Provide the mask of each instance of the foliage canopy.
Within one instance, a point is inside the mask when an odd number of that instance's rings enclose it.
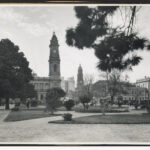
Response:
[[[138,65],[142,59],[143,58],[134,53],[139,50],[147,49],[148,50],[150,49],[150,45],[148,40],[145,38],[139,36],[137,32],[133,30],[134,26],[135,18],[137,11],[137,6],[125,7],[129,10],[127,15],[131,18],[127,21],[126,26],[123,24],[118,25],[120,26],[112,26],[110,21],[112,17],[116,15],[116,14],[120,9],[121,6],[102,6],[94,7],[78,6],[74,8],[76,15],[76,16],[79,20],[79,22],[75,28],[71,28],[67,29],[66,36],[66,42],[69,46],[73,46],[79,48],[79,49],[90,48],[94,49],[96,57],[99,59],[98,65],[97,66],[100,70],[109,72],[113,69],[125,70],[126,69],[132,69],[132,66]]]
[[[62,101],[61,103],[60,98],[65,96],[67,94],[60,88],[59,88],[55,87],[57,88],[52,88],[47,91],[46,98],[46,102],[47,110],[50,110],[52,114],[53,114],[53,113],[56,109],[58,107],[62,105]]]

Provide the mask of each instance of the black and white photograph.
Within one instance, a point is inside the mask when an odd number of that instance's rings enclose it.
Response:
[[[0,144],[34,144],[57,145],[122,145],[150,145],[150,5],[131,5],[79,4],[60,5],[24,4],[0,4]]]

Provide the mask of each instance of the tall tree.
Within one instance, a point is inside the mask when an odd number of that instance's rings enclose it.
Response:
[[[86,94],[81,96],[80,95],[79,99],[82,104],[83,104],[84,110],[89,108],[89,104],[88,104],[91,100],[90,96],[89,98]]]
[[[57,107],[59,107],[62,103],[60,100],[60,98],[65,96],[67,94],[60,88],[52,88],[48,90],[46,96],[46,102],[47,110],[51,111],[51,114],[53,114]]]
[[[87,95],[91,100],[93,96],[92,85],[93,87],[94,77],[92,74],[85,74],[84,77],[84,81],[83,92],[86,96]]]
[[[115,26],[111,25],[111,18],[116,15],[117,12],[121,11],[120,7],[118,6],[104,6],[92,7],[78,6],[74,8],[76,15],[76,16],[79,20],[79,22],[75,28],[71,28],[67,30],[66,37],[66,43],[70,46],[74,46],[80,49],[89,48],[90,48],[94,49],[96,57],[100,60],[99,61],[97,66],[101,71],[111,72],[112,69],[120,69],[118,70],[132,69],[132,66],[138,65],[142,58],[136,54],[135,53],[136,51],[150,48],[148,40],[144,38],[139,36],[137,32],[134,30],[135,18],[136,14],[138,10],[136,6],[126,7],[128,9],[128,13],[127,14],[129,19],[123,23],[119,25]]]
[[[19,47],[12,42],[8,39],[2,39],[0,42],[0,97],[5,98],[6,100],[6,105],[5,109],[9,109],[9,98],[12,98],[19,97],[19,93],[22,88],[23,90],[24,85],[28,84],[29,82],[32,78],[32,71],[29,67],[29,63],[22,52],[19,51]]]
[[[20,98],[22,103],[26,103],[26,99],[29,98],[36,98],[37,96],[37,92],[35,90],[34,86],[30,83],[26,83],[26,85],[25,83],[23,87],[22,85],[22,87],[18,92],[17,94],[19,98]]]
[[[117,96],[119,96],[123,94],[127,94],[127,90],[126,89],[129,84],[130,87],[130,84],[128,82],[127,77],[128,79],[127,75],[123,76],[121,71],[118,70],[118,69],[114,69],[111,71],[112,72],[108,74],[106,71],[103,75],[103,76],[106,80],[106,96],[108,96],[108,94],[111,98],[111,104],[115,103],[114,102],[114,98]]]

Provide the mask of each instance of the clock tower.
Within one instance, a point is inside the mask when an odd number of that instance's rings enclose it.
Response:
[[[49,48],[50,48],[49,64],[49,70],[50,84],[50,88],[56,87],[60,87],[61,80],[60,75],[60,61],[59,50],[59,46],[57,38],[55,34],[55,32],[54,32],[50,42]]]

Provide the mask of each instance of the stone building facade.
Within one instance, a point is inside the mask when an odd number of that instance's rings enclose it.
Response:
[[[122,88],[123,88],[125,92],[124,95],[122,92],[121,96],[122,96],[124,101],[129,102],[137,100],[139,101],[143,101],[148,100],[148,95],[146,91],[146,88],[144,87],[140,87],[135,85],[137,84],[126,84],[122,83]],[[93,88],[93,93],[95,98],[100,99],[106,97],[106,87],[107,81],[105,80],[99,80],[101,81],[96,81],[98,82],[94,83]],[[117,94],[114,98],[115,101],[117,101],[117,99],[118,95]]]
[[[34,79],[30,82],[34,85],[36,92],[37,90],[37,97],[38,101],[44,102],[45,100],[47,90],[54,87],[61,87],[60,69],[60,61],[59,50],[59,46],[57,38],[54,32],[53,35],[50,41],[50,46],[49,44],[50,51],[49,62],[48,60],[49,64],[49,76],[47,77],[38,77],[35,73],[34,75]]]
[[[150,77],[146,77],[146,76],[142,79],[140,79],[136,80],[136,86],[139,87],[148,89],[149,93],[150,91]]]

